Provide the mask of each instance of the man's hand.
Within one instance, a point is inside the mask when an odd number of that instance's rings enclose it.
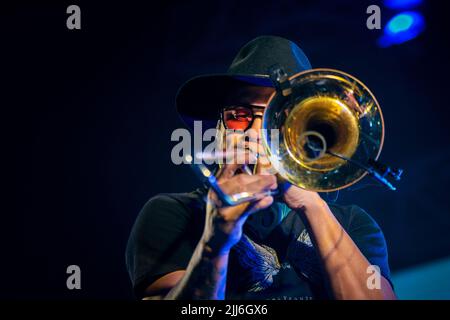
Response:
[[[304,210],[309,209],[313,210],[314,208],[323,204],[323,200],[317,192],[310,191],[300,188],[277,176],[278,184],[278,189],[282,194],[282,199],[289,208],[293,210]],[[259,133],[256,137],[252,137],[251,142],[247,142],[247,146],[253,153],[258,155],[255,173],[260,175],[269,174],[271,175],[276,174],[276,170],[273,168],[261,143]]]
[[[317,192],[305,190],[289,183],[290,182],[280,182],[280,189],[283,195],[283,199],[286,204],[290,209],[295,210],[313,210],[317,207],[322,205],[324,201]]]
[[[207,214],[203,239],[213,255],[219,255],[228,253],[231,248],[239,241],[242,235],[242,228],[248,216],[251,214],[268,207],[273,203],[273,197],[264,195],[254,201],[244,203],[234,206],[223,207],[215,193],[211,189],[208,194]],[[268,191],[277,189],[277,183],[275,175],[249,175],[244,173],[240,173],[242,165],[234,164],[224,165],[217,176],[218,183],[223,192],[230,195],[243,192],[247,192],[251,194],[260,194]]]

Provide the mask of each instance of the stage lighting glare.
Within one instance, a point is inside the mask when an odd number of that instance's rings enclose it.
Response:
[[[384,2],[384,6],[390,9],[397,10],[404,10],[411,9],[418,6],[423,3],[423,0],[385,0]]]
[[[396,15],[389,20],[384,29],[384,33],[383,34],[378,41],[378,45],[381,47],[386,47],[397,44],[400,44],[415,38],[424,31],[425,27],[425,20],[421,13],[415,12],[403,12]]]

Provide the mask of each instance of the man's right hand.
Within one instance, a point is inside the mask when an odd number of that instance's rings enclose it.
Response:
[[[251,202],[242,203],[235,206],[223,206],[214,191],[210,189],[208,195],[205,229],[204,228],[203,240],[212,255],[220,255],[227,254],[231,248],[240,240],[244,223],[249,215],[268,207],[273,203],[273,197],[264,195]],[[275,190],[277,187],[277,181],[275,175],[249,175],[241,172],[242,165],[234,164],[225,164],[216,176],[219,186],[223,192],[230,195],[245,192],[252,194],[263,194],[270,190]]]

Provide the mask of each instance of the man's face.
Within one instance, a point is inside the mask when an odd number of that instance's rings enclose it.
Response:
[[[260,139],[260,130],[262,126],[262,118],[269,99],[276,89],[267,87],[246,86],[242,88],[230,97],[230,101],[239,103],[231,103],[226,106],[222,112],[222,118],[225,129],[238,130],[232,134],[227,130],[225,139],[224,149],[231,150],[238,149],[251,150],[253,154],[263,154],[264,152]]]
[[[269,99],[275,90],[274,88],[268,87],[247,86],[242,88],[230,96],[230,101],[235,102],[228,104],[222,114],[224,124],[226,129],[239,130],[245,131],[251,129],[258,131],[261,129],[263,113]]]

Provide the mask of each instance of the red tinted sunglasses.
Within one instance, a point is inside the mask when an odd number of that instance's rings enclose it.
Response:
[[[245,131],[251,127],[256,117],[257,118],[262,118],[263,115],[255,114],[255,110],[259,110],[263,111],[265,107],[256,106],[250,105],[239,105],[237,106],[231,106],[223,108],[221,112],[221,117],[223,124],[226,129],[237,130]]]

